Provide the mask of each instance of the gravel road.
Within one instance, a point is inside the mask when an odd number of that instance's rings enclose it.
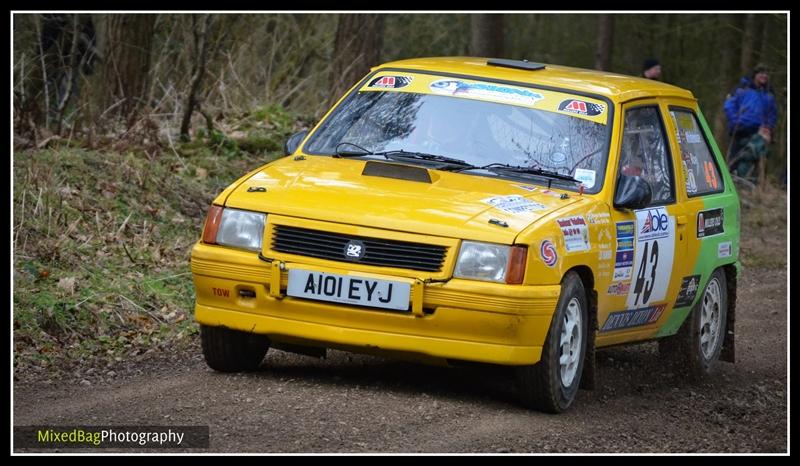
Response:
[[[592,452],[787,452],[787,310],[786,270],[743,269],[737,316],[737,364],[719,363],[715,372],[702,383],[692,383],[671,372],[659,357],[655,342],[599,351],[598,389],[580,392],[571,410],[558,416],[524,410],[515,401],[513,379],[506,370],[494,368],[447,368],[419,365],[333,351],[324,360],[271,350],[258,372],[234,375],[217,374],[204,366],[198,342],[172,355],[157,355],[113,369],[88,369],[61,381],[40,376],[14,381],[14,425],[128,425],[209,425],[211,452],[470,452],[499,453]]]

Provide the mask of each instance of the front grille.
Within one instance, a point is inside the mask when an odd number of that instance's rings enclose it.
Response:
[[[353,262],[363,264],[436,272],[441,270],[447,250],[446,246],[431,245],[334,233],[275,224],[271,247],[274,251],[344,262]],[[345,253],[346,247],[352,241],[360,241],[363,245],[364,255],[359,259],[348,258]]]

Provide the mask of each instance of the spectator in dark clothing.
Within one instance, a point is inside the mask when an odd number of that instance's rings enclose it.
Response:
[[[769,83],[769,76],[767,67],[760,63],[754,70],[752,77],[743,77],[738,88],[726,98],[724,109],[728,123],[728,131],[732,138],[727,156],[729,163],[733,163],[730,170],[742,176],[747,175],[758,158],[766,156],[767,144],[771,142],[777,118],[777,108],[774,93]]]
[[[654,58],[648,58],[643,62],[643,66],[642,77],[655,80],[659,80],[662,72],[661,66],[658,60]]]

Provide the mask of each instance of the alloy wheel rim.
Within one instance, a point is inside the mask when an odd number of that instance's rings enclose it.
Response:
[[[561,382],[564,387],[571,386],[576,375],[580,360],[581,336],[581,312],[580,303],[577,298],[572,298],[569,302],[567,306],[561,331],[559,346],[560,348],[559,365]]]
[[[719,282],[716,278],[712,278],[707,287],[701,304],[700,327],[700,345],[703,356],[707,360],[711,359],[716,351],[720,336],[721,320],[720,316],[721,302],[721,288]]]

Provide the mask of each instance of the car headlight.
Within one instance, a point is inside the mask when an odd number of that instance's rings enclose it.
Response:
[[[216,242],[217,244],[257,251],[261,251],[266,214],[235,209],[225,208],[222,213],[218,231],[216,235]]]
[[[469,241],[462,241],[460,250],[455,269],[454,276],[458,278],[463,278],[499,282],[505,282],[506,274],[509,261],[510,247],[502,245]]]

